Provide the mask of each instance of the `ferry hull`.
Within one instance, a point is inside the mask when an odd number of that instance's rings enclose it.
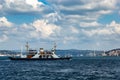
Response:
[[[55,58],[21,58],[9,57],[10,60],[41,60],[39,61],[46,60],[70,60],[71,58],[72,57],[67,57]]]

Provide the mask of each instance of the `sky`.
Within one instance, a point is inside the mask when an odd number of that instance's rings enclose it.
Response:
[[[67,0],[0,0],[0,50],[4,49],[15,50],[25,46],[26,42],[29,42],[30,48],[38,49],[42,47],[46,49],[50,49],[54,46],[53,45],[55,41],[57,45],[57,49],[69,49],[90,50],[108,50],[116,48],[120,48],[120,1],[118,0]]]

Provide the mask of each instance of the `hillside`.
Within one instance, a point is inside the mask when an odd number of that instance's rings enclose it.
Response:
[[[113,49],[106,52],[104,53],[108,56],[120,56],[120,48],[116,49]]]

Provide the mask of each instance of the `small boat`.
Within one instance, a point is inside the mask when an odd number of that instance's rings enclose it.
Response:
[[[56,53],[56,44],[54,44],[54,46],[52,50],[50,51],[44,51],[43,47],[42,49],[41,47],[40,49],[37,53],[37,50],[29,49],[29,46],[27,41],[26,48],[26,55],[23,55],[22,52],[22,50],[20,56],[18,57],[12,56],[8,58],[11,60],[69,60],[73,57],[70,56],[62,57],[57,56]]]

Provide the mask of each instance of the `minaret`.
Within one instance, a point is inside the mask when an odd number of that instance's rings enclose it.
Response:
[[[95,49],[93,55],[94,56],[96,56]]]

